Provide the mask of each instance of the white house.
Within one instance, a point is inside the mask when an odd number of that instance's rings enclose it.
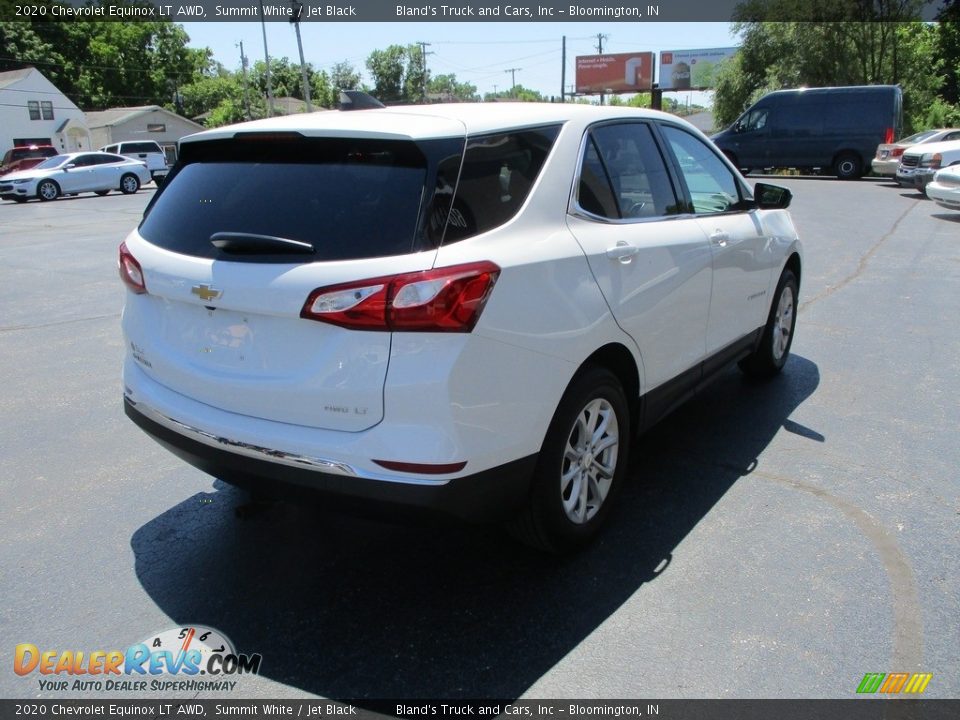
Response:
[[[15,146],[35,144],[53,145],[59,152],[71,152],[91,149],[93,145],[83,112],[61,92],[39,71],[31,66],[20,70],[0,72],[0,154]]]
[[[90,111],[86,113],[86,122],[90,129],[94,147],[99,148],[119,142],[154,140],[164,149],[169,163],[176,161],[176,146],[181,137],[205,130],[203,126],[175,113],[155,105],[138,107],[114,108],[102,111]]]

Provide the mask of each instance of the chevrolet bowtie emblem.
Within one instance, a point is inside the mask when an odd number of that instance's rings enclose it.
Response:
[[[196,285],[191,288],[191,293],[196,295],[205,301],[208,301],[219,298],[222,294],[222,290],[216,289],[212,286],[203,284],[205,285]]]

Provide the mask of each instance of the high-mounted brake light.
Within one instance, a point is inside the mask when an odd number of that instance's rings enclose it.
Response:
[[[500,272],[500,268],[492,262],[484,261],[424,271],[376,278],[316,289],[310,293],[301,312],[301,317],[359,330],[442,332],[470,332],[476,324]]]
[[[128,288],[136,294],[143,294],[147,292],[143,272],[139,263],[129,251],[124,241],[119,247],[119,272],[121,280],[126,284]]]

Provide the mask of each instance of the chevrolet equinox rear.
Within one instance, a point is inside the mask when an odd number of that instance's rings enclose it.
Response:
[[[550,550],[581,546],[601,528],[623,483],[631,439],[733,361],[753,375],[773,375],[784,366],[792,342],[800,277],[800,245],[786,209],[791,193],[770,184],[751,187],[703,135],[674,116],[653,112],[568,105],[463,104],[296,115],[208,131],[182,140],[178,163],[119,252],[120,275],[128,289],[122,323],[126,342],[124,389],[126,412],[142,429],[186,461],[216,477],[270,497],[297,493],[446,514],[469,520],[506,520],[521,538]]]

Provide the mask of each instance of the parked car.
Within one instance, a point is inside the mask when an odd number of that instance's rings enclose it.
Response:
[[[28,146],[20,146],[12,148],[5,153],[0,164],[0,176],[21,170],[25,170],[35,166],[47,158],[57,155],[57,151],[52,145],[30,145]]]
[[[169,168],[164,151],[156,141],[127,141],[108,145],[100,149],[104,152],[117,154],[141,161],[146,165],[155,184],[159,187],[169,173]]]
[[[601,528],[624,481],[631,439],[733,362],[752,375],[773,376],[785,366],[793,339],[801,274],[801,245],[788,211],[790,191],[770,184],[751,186],[705,136],[681,118],[653,111],[576,105],[489,103],[393,108],[287,116],[207,131],[181,140],[179,163],[119,250],[120,275],[127,288],[124,316],[124,410],[135,423],[178,456],[219,479],[271,496],[307,490],[328,499],[434,511],[472,520],[509,519],[516,533],[534,545],[560,551],[583,544]]]
[[[960,165],[954,165],[936,172],[933,179],[927,186],[926,191],[927,197],[933,200],[939,205],[947,209],[960,211]]]
[[[729,128],[713,137],[716,144],[738,167],[746,169],[759,168],[792,167],[810,171],[816,169],[831,172],[843,180],[862,177],[879,143],[891,143],[900,133],[902,125],[902,93],[898,86],[879,85],[781,90],[769,93],[752,106]]]
[[[82,152],[54,156],[43,161],[32,169],[9,174],[0,179],[0,199],[22,202],[35,198],[46,201],[53,200],[62,195],[94,192],[99,195],[106,195],[112,190],[119,190],[126,194],[136,193],[142,184],[150,181],[150,174],[143,163],[125,157],[99,152]]]
[[[945,141],[960,140],[960,129],[953,128],[949,129],[938,129],[928,130],[916,133],[893,144],[882,144],[878,146],[876,155],[872,161],[872,169],[875,174],[895,178],[902,154],[906,149],[919,144]]]
[[[936,172],[940,169],[960,163],[960,140],[946,142],[926,143],[912,147],[904,152],[897,170],[896,182],[924,191]]]

